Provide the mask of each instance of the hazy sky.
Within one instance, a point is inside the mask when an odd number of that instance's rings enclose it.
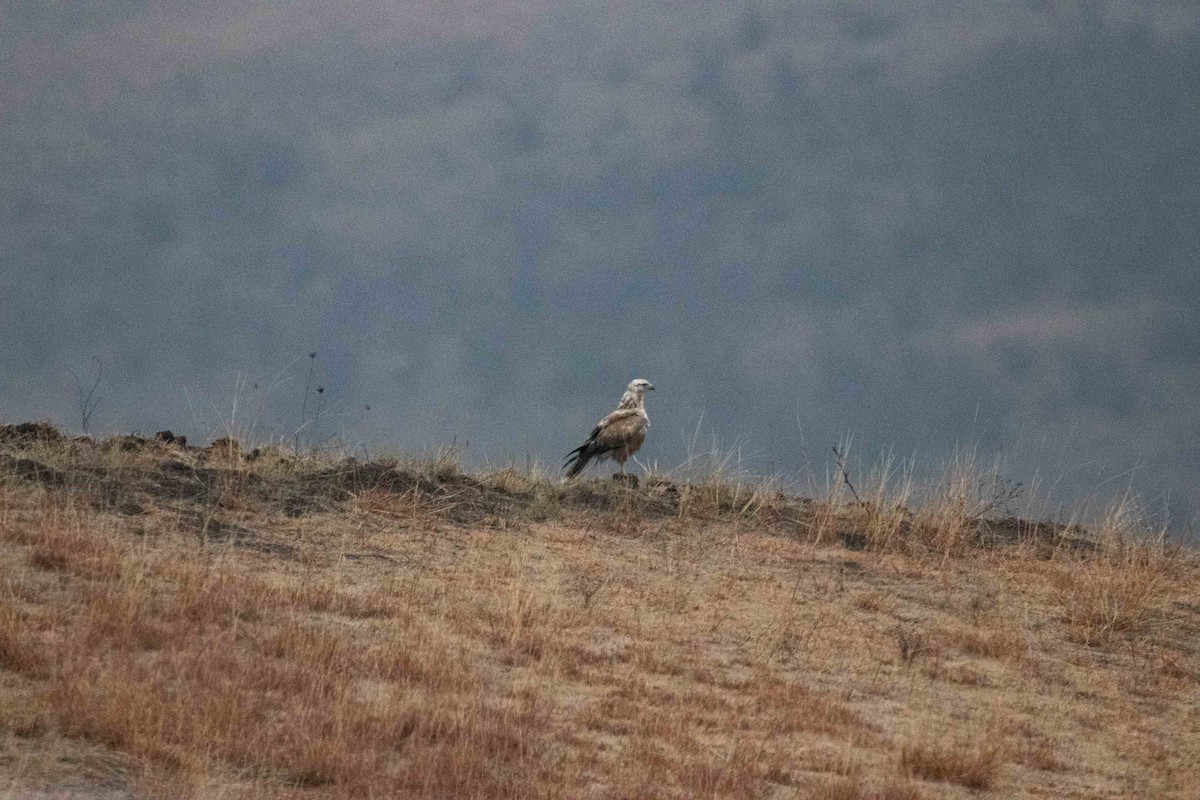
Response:
[[[960,443],[1005,456],[1014,479],[1039,478],[1065,500],[1132,487],[1156,505],[1170,495],[1177,523],[1188,525],[1200,503],[1200,8],[1195,2],[662,3],[106,2],[0,3],[0,416],[12,420],[47,417],[80,428],[73,379],[96,355],[108,364],[92,426],[102,432],[168,428],[202,439],[227,422],[268,437],[299,426],[310,350],[323,413],[315,436],[408,449],[458,441],[472,461],[558,460],[615,404],[627,380],[639,375],[657,384],[644,459],[668,468],[681,462],[698,423],[754,471],[823,476],[829,444],[850,432],[864,458],[886,448],[934,464]]]

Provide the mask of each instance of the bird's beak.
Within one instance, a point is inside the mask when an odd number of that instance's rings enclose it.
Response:
[[[656,388],[652,385],[650,385],[648,384],[646,388],[651,391],[654,391],[655,389]]]

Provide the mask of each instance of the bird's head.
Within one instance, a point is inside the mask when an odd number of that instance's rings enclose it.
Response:
[[[642,395],[647,391],[654,391],[655,387],[648,381],[644,379],[638,378],[630,382],[627,388],[627,391]]]

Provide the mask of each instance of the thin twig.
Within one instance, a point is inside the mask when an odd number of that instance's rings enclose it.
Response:
[[[300,421],[300,426],[296,431],[294,435],[294,448],[298,456],[299,452],[299,444],[300,432],[307,424],[307,400],[311,384],[317,352],[313,351],[308,354],[310,361],[310,365],[307,374],[302,403],[302,411]]]
[[[96,408],[104,398],[95,397],[95,393],[103,377],[105,365],[102,359],[97,356],[92,356],[96,366],[96,374],[95,379],[86,393],[79,376],[69,366],[67,369],[74,379],[77,391],[83,434],[89,433],[90,420]]]
[[[852,483],[849,475],[844,463],[843,453],[839,450],[839,448],[836,444],[832,446],[832,450],[835,456],[836,462],[845,484],[850,490],[854,498],[862,507],[867,508],[866,503],[862,501]]]

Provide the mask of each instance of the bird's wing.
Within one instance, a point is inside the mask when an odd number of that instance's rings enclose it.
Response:
[[[644,435],[647,422],[646,417],[636,409],[618,409],[602,419],[590,439],[602,450],[609,450],[621,447]]]
[[[645,436],[645,430],[648,424],[645,415],[637,408],[619,408],[601,420],[591,433],[587,441],[567,455],[564,466],[567,470],[567,478],[573,478],[582,472],[591,460],[610,458],[615,450],[624,454],[619,458],[623,462],[631,454],[639,449]]]

